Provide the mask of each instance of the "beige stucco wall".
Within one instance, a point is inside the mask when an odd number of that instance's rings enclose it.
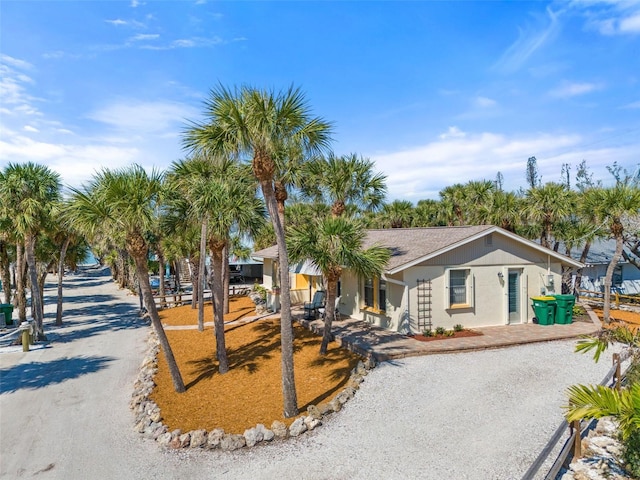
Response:
[[[450,328],[459,323],[468,328],[508,324],[508,273],[511,268],[521,273],[520,288],[521,323],[530,322],[534,315],[529,297],[547,293],[559,293],[561,282],[561,264],[557,261],[553,261],[543,252],[515,242],[495,232],[489,245],[483,238],[431,260],[409,268],[389,278],[387,285],[387,305],[385,315],[374,313],[361,309],[361,285],[357,278],[345,275],[343,279],[344,311],[352,316],[379,326],[397,331],[406,331],[407,323],[415,334],[422,330],[418,325],[418,279],[432,279],[432,296],[432,328],[439,326]],[[447,299],[448,291],[445,281],[445,270],[449,268],[469,268],[472,279],[472,304],[471,308],[449,309]],[[547,272],[552,274],[554,290],[549,289]],[[394,282],[401,282],[408,286],[408,296],[404,286]],[[502,273],[502,280],[497,274]]]

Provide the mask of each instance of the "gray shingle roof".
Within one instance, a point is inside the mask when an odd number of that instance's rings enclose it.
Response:
[[[496,227],[489,225],[479,226],[439,227],[391,229],[381,229],[367,230],[367,235],[363,247],[368,248],[376,245],[389,247],[392,252],[387,268],[388,271],[392,270],[456,244],[469,238]],[[278,258],[277,245],[256,252],[251,256],[261,258]]]
[[[390,271],[407,264],[452,246],[469,238],[477,235],[487,230],[496,229],[491,225],[481,225],[479,226],[442,227],[368,230],[364,246],[366,248],[376,245],[389,247],[392,253],[386,269]]]

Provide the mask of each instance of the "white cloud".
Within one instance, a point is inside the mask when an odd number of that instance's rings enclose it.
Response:
[[[180,48],[212,47],[213,46],[220,45],[228,43],[218,36],[211,38],[196,37],[185,39],[176,39],[166,45],[143,45],[139,48],[151,50],[170,50]],[[234,40],[232,41],[240,41],[244,39]]]
[[[155,40],[159,38],[161,36],[158,34],[138,34],[134,36],[129,38],[130,41],[140,41]]]
[[[497,102],[495,100],[485,97],[481,96],[477,96],[474,101],[474,105],[481,108],[489,108],[495,106]]]
[[[33,65],[26,61],[9,56],[4,54],[0,54],[0,63],[19,69],[24,70],[33,70]]]
[[[526,62],[535,52],[554,39],[558,33],[561,27],[557,14],[547,7],[545,20],[538,20],[538,24],[545,23],[543,26],[537,25],[534,27],[520,28],[518,38],[515,42],[511,44],[496,63],[493,68],[506,73],[511,73],[516,71],[523,66]]]
[[[30,125],[25,125],[23,128],[23,130],[34,133],[39,133],[39,130],[36,128]]]
[[[640,14],[635,14],[635,15],[622,19],[619,23],[619,29],[620,33],[624,33],[639,34],[640,32]]]
[[[106,23],[109,23],[116,26],[123,26],[128,24],[128,22],[124,20],[120,19],[116,19],[112,20],[105,20]]]
[[[553,97],[563,98],[567,98],[586,94],[601,88],[599,85],[591,83],[570,83],[566,82],[549,93]]]
[[[461,131],[457,126],[450,126],[447,131],[447,132],[444,133],[439,135],[439,138],[443,140],[445,139],[452,138],[458,138],[466,136],[465,132]]]
[[[196,117],[200,114],[197,109],[181,103],[160,101],[154,102],[142,102],[134,100],[121,100],[97,110],[89,114],[88,118],[106,124],[119,131],[125,131],[132,135],[142,135],[151,133],[158,134],[164,134],[178,131],[185,120]]]
[[[484,179],[493,180],[499,170],[504,175],[506,190],[516,190],[525,184],[526,161],[529,157],[536,156],[540,173],[545,181],[558,181],[562,163],[577,165],[585,158],[596,178],[609,178],[605,166],[611,164],[613,157],[622,165],[632,165],[640,155],[640,142],[624,146],[591,148],[580,146],[586,141],[581,135],[543,133],[520,135],[508,135],[492,132],[464,133],[455,127],[449,127],[447,133],[440,135],[438,139],[414,148],[383,154],[370,154],[366,155],[376,162],[376,169],[386,174],[390,199],[400,198],[415,201],[426,198],[437,198],[440,189],[452,184]]]

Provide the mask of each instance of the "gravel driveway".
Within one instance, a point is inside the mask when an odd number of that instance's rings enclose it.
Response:
[[[196,451],[164,451],[132,432],[132,415],[127,405],[145,346],[147,327],[136,317],[137,299],[117,290],[105,271],[93,271],[65,278],[67,326],[52,333],[50,347],[33,352],[0,353],[0,478],[82,479],[238,479],[253,478],[276,479],[519,479],[561,421],[566,387],[574,383],[598,383],[610,367],[610,355],[606,355],[595,365],[590,357],[573,353],[575,341],[549,342],[488,351],[411,358],[379,365],[366,379],[353,400],[316,430],[297,439],[231,453]]]

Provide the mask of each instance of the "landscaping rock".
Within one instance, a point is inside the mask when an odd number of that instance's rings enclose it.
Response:
[[[227,451],[231,451],[239,449],[245,446],[246,442],[243,435],[233,434],[225,434],[222,439],[220,445],[220,449]]]
[[[322,414],[320,410],[317,406],[313,405],[311,405],[307,408],[307,412],[309,416],[313,418],[318,420],[322,418]]]
[[[262,424],[257,424],[256,428],[263,436],[263,440],[269,442],[273,440],[275,436],[274,432],[268,429]]]
[[[213,430],[208,434],[207,443],[207,448],[212,449],[220,447],[221,441],[225,434],[224,430],[219,428]]]
[[[162,445],[163,446],[168,446],[172,439],[172,436],[170,432],[166,432],[159,436],[157,439],[158,444]]]
[[[307,427],[304,421],[304,417],[298,417],[292,424],[289,428],[289,435],[293,437],[296,437],[303,433],[307,430]]]
[[[309,431],[313,430],[315,428],[320,425],[321,425],[321,421],[319,419],[311,417],[312,416],[306,416],[308,417],[304,417],[304,421],[305,425]]]
[[[196,430],[191,432],[190,447],[193,448],[200,448],[204,446],[207,442],[207,434],[206,430],[202,429]]]
[[[184,448],[189,446],[190,444],[190,437],[191,439],[190,433],[187,432],[187,433],[180,435],[179,440],[179,448]]]
[[[282,439],[286,438],[288,434],[287,427],[284,423],[276,420],[272,423],[271,428],[276,438]]]
[[[244,435],[247,447],[252,447],[263,440],[263,433],[254,427],[250,429],[245,430]]]

